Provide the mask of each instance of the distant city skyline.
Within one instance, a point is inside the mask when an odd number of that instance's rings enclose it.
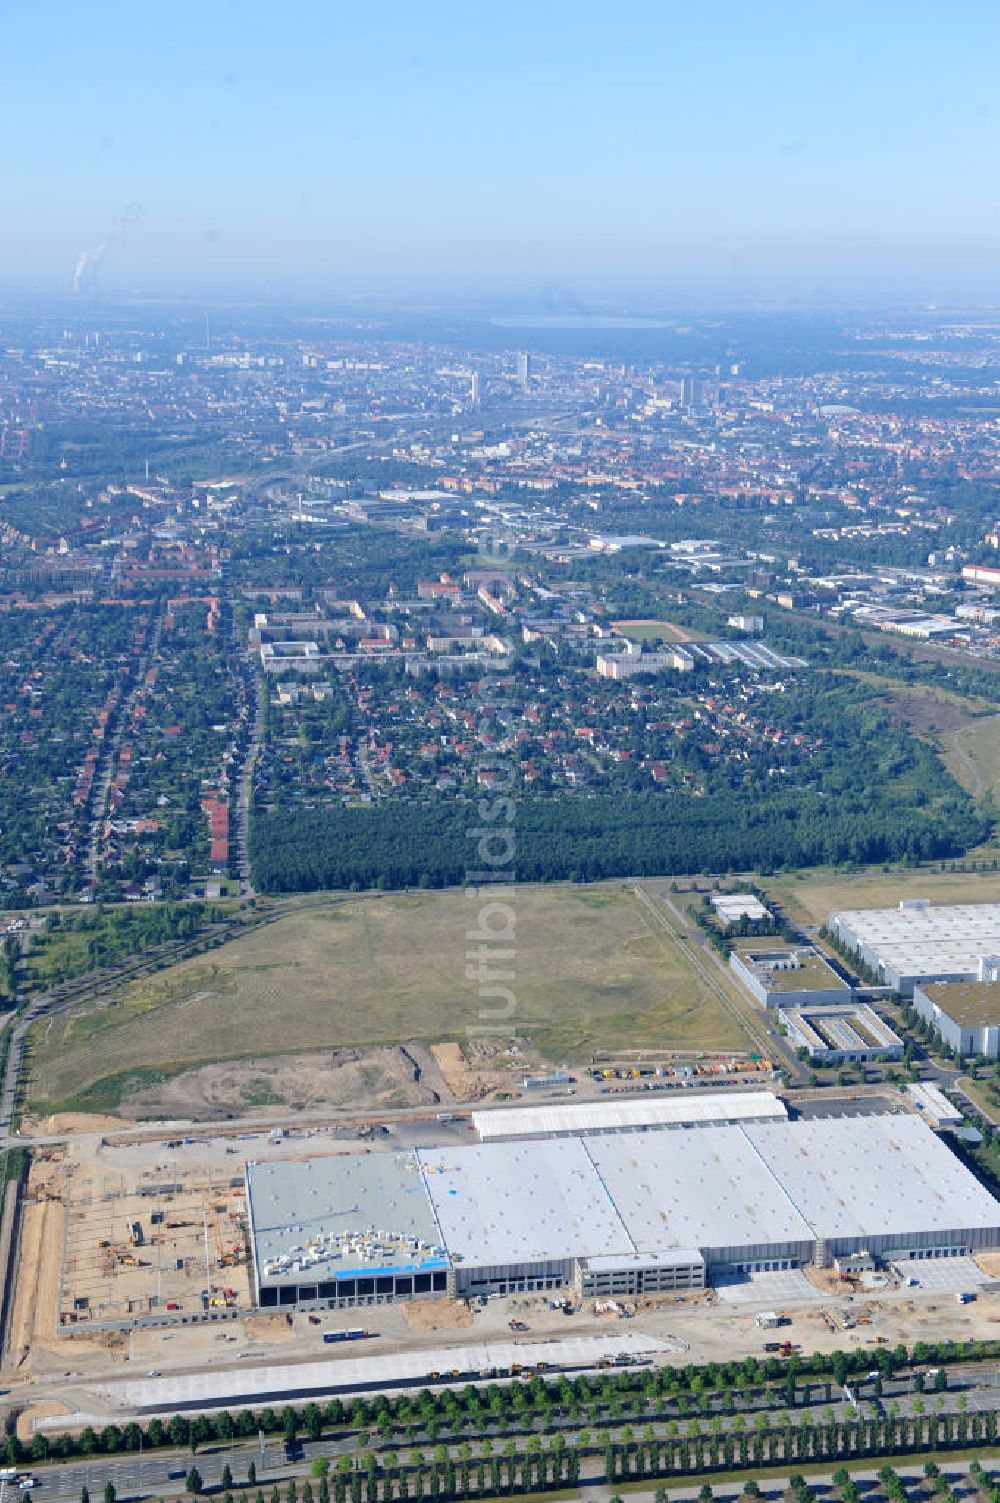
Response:
[[[95,295],[317,297],[508,297],[566,306],[587,298],[834,301],[849,296],[1000,297],[1000,204],[995,186],[1000,129],[995,80],[1000,13],[980,0],[824,6],[640,3],[624,8],[555,0],[538,9],[518,0],[498,8],[445,3],[332,7],[310,0],[287,12],[262,3],[128,7],[116,0],[88,9],[62,0],[40,9],[16,0],[5,10],[5,230],[0,242],[0,287]]]

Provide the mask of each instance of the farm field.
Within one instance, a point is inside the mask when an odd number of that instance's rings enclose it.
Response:
[[[465,976],[480,904],[462,891],[350,899],[295,914],[123,989],[109,1002],[40,1024],[33,1038],[28,1099],[34,1109],[109,1110],[130,1093],[196,1065],[303,1051],[466,1039],[500,1015],[501,1001],[487,996],[480,1002],[478,981]],[[681,948],[651,928],[637,899],[616,885],[582,890],[564,886],[521,887],[511,901],[516,913],[515,957],[491,961],[499,970],[513,969],[516,1010],[502,1025],[509,1035],[530,1040],[532,1052],[555,1062],[586,1061],[593,1050],[621,1047],[740,1049],[750,1046],[737,1024],[689,968]]]

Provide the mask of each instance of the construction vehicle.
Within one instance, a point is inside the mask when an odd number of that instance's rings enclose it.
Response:
[[[144,1242],[144,1235],[142,1225],[139,1220],[130,1223],[130,1242],[133,1247],[141,1247]]]

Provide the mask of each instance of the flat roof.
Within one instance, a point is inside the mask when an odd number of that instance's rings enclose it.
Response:
[[[684,1092],[668,1099],[640,1100],[615,1099],[597,1102],[503,1108],[472,1112],[472,1122],[481,1140],[575,1132],[581,1133],[717,1123],[731,1121],[784,1119],[788,1116],[784,1104],[773,1092],[748,1090],[739,1092]]]
[[[804,1119],[780,1125],[754,1124],[738,1130],[752,1143],[817,1236],[829,1239],[879,1237],[898,1237],[901,1244],[917,1233],[1000,1226],[1000,1205],[926,1125],[913,1115],[885,1114],[846,1119]]]
[[[850,989],[822,954],[809,945],[797,945],[779,940],[775,942],[758,940],[745,945],[736,944],[736,953],[743,962],[766,974],[766,985],[772,991],[822,990],[839,991],[848,996]],[[790,969],[773,968],[794,956],[800,964]]]
[[[848,1240],[890,1239],[902,1247],[916,1234],[1000,1229],[1000,1205],[917,1115],[889,1115],[701,1126],[694,1130],[536,1138],[416,1150],[410,1154],[380,1152],[248,1165],[256,1249],[284,1249],[285,1262],[273,1267],[269,1279],[301,1283],[344,1275],[456,1265],[498,1269],[579,1259],[690,1258],[693,1250],[724,1260],[749,1248],[813,1244],[817,1238]],[[308,1261],[317,1230],[332,1227],[338,1239],[348,1226],[350,1243],[321,1244],[321,1265]],[[270,1209],[293,1212],[295,1220],[258,1225]]]
[[[769,911],[753,893],[735,893],[711,896],[710,902],[719,915],[729,922],[733,922],[744,916],[752,920],[762,920],[770,917]]]
[[[903,1042],[868,1003],[807,1004],[796,1008],[782,1009],[781,1014],[789,1023],[811,1037],[824,1048],[902,1048]]]
[[[448,1267],[447,1253],[415,1153],[346,1154],[312,1158],[247,1162],[246,1179],[258,1278],[270,1284],[297,1283],[313,1278],[331,1279],[365,1274],[415,1271]]]
[[[635,1250],[608,1192],[595,1173],[582,1139],[567,1137],[418,1150],[427,1188],[453,1261],[486,1265],[548,1261],[605,1254],[629,1254]]]
[[[1000,983],[981,981],[925,983],[919,989],[930,1001],[938,1006],[959,1026],[1000,1026]]]
[[[906,1090],[916,1109],[925,1113],[940,1125],[957,1124],[963,1121],[961,1112],[955,1107],[938,1087],[930,1082],[915,1082],[907,1085]]]
[[[901,977],[977,975],[979,957],[1000,953],[1000,902],[922,907],[844,910],[830,914],[830,928],[841,925],[849,929],[858,943],[875,954],[880,961]]]
[[[813,1242],[813,1231],[747,1137],[749,1129],[738,1127],[703,1127],[696,1132],[659,1134],[653,1147],[647,1138],[628,1135],[587,1138],[587,1150],[616,1205],[638,1251],[645,1252],[749,1246],[762,1243]],[[790,1124],[782,1123],[776,1129],[783,1132]]]

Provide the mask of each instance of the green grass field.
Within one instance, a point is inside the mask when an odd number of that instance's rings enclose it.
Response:
[[[99,1082],[115,1077],[125,1087],[130,1071],[168,1074],[205,1062],[342,1046],[463,1038],[481,1022],[478,982],[465,976],[479,909],[478,899],[455,891],[348,900],[292,915],[124,989],[110,1003],[40,1024],[33,1037],[29,1099],[39,1110],[75,1104]],[[508,1026],[550,1059],[582,1061],[594,1050],[617,1047],[748,1048],[748,1041],[728,1014],[690,970],[681,947],[651,928],[636,897],[614,886],[581,890],[562,886],[520,887],[511,901],[516,914],[515,960],[492,963],[513,970],[517,1006]]]
[[[706,633],[661,619],[616,620],[611,624],[625,637],[638,642],[644,642],[657,639],[672,642],[698,641],[706,639]]]

